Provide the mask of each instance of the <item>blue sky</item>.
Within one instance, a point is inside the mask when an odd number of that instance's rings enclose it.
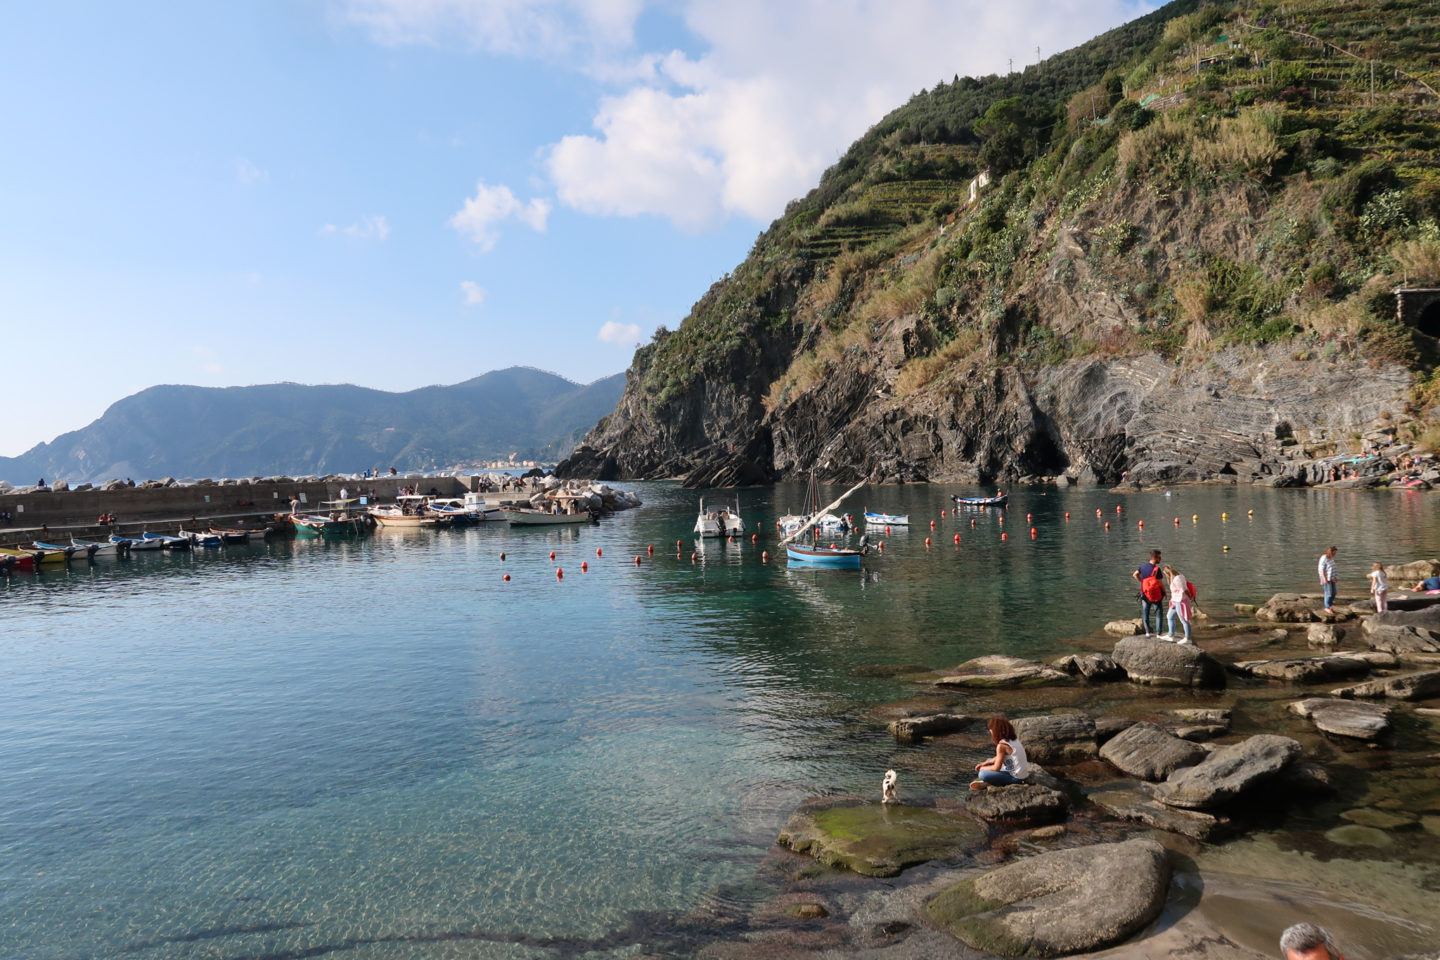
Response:
[[[0,318],[12,405],[0,424],[0,455],[12,455],[96,419],[110,403],[159,382],[224,386],[272,382],[353,383],[392,391],[458,381],[513,364],[536,365],[584,383],[622,370],[658,324],[677,325],[704,290],[743,258],[756,235],[860,133],[916,90],[957,74],[992,73],[1074,45],[1149,8],[1127,0],[1024,0],[998,5],[959,0],[666,0],[250,0],[232,3],[0,2]]]

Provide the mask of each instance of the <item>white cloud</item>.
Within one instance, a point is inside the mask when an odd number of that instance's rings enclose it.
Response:
[[[548,153],[547,166],[561,202],[582,212],[605,215],[660,215],[691,231],[735,214],[764,222],[779,214],[785,203],[814,187],[824,169],[865,130],[916,92],[958,74],[1004,73],[1011,57],[1018,69],[1034,61],[1037,44],[1045,57],[1149,9],[1131,0],[1014,0],[1007,4],[959,0],[692,0],[684,7],[685,22],[707,51],[695,58],[678,52],[632,60],[636,78],[628,89],[600,100],[593,122],[596,134],[564,136]]]
[[[560,203],[589,215],[666,217],[682,229],[699,230],[733,215],[765,222],[818,183],[819,176],[859,135],[912,95],[956,74],[978,76],[1023,67],[1062,50],[1156,7],[1155,0],[785,0],[403,0],[337,0],[351,22],[363,25],[379,43],[462,44],[484,52],[540,59],[587,75],[610,92],[597,100],[590,132],[577,131],[548,146],[541,156]],[[636,46],[636,23],[647,6],[682,18],[690,36],[686,51]],[[470,210],[469,205],[450,222],[488,250],[496,242],[492,224],[505,217]]]
[[[467,280],[460,283],[464,298],[464,303],[468,306],[480,306],[488,296],[488,291],[474,282]]]
[[[332,236],[341,235],[358,240],[374,239],[383,242],[388,236],[391,229],[385,216],[381,215],[364,215],[359,222],[341,228],[333,224],[324,224],[317,232],[323,236]]]
[[[224,368],[218,361],[216,351],[211,348],[200,345],[194,345],[191,350],[202,372],[213,375],[217,375],[223,372]]]
[[[598,341],[624,346],[631,346],[637,344],[640,338],[640,327],[635,324],[626,324],[611,320],[603,324],[597,335]]]
[[[235,172],[237,180],[242,186],[251,186],[255,184],[268,182],[269,177],[268,172],[259,168],[246,157],[238,157],[235,163]]]
[[[517,221],[538,232],[545,232],[552,203],[546,199],[534,198],[523,204],[505,185],[490,187],[481,181],[477,183],[476,196],[466,199],[461,210],[449,219],[450,226],[473,241],[482,251],[489,252],[499,239],[497,224],[510,220]]]

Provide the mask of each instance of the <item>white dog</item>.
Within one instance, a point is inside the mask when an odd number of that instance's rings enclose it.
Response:
[[[896,786],[898,778],[895,770],[891,769],[886,772],[882,781],[882,803],[886,804],[899,802]]]

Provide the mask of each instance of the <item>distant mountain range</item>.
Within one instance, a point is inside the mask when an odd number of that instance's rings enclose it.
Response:
[[[551,460],[567,455],[578,438],[615,407],[626,381],[622,373],[584,385],[533,368],[511,367],[456,384],[392,393],[350,385],[307,385],[288,383],[222,388],[170,385],[154,386],[115,403],[95,422],[12,458],[0,457],[0,479],[19,485],[37,481],[101,482],[112,478],[229,477],[347,473],[372,468],[418,471],[515,454],[518,459]]]

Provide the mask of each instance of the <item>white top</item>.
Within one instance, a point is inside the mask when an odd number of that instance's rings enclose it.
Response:
[[[1323,553],[1319,559],[1318,568],[1319,575],[1322,582],[1329,582],[1335,580],[1336,576],[1334,559]]]
[[[1188,597],[1187,585],[1187,581],[1183,574],[1177,573],[1172,579],[1170,583],[1171,601],[1173,605],[1178,606]]]
[[[1373,582],[1373,592],[1384,592],[1388,591],[1388,579],[1384,570],[1372,570],[1368,575]]]
[[[1019,739],[1001,741],[1011,748],[1011,752],[1004,757],[1001,769],[1017,779],[1022,780],[1028,777],[1030,771],[1025,750]]]

